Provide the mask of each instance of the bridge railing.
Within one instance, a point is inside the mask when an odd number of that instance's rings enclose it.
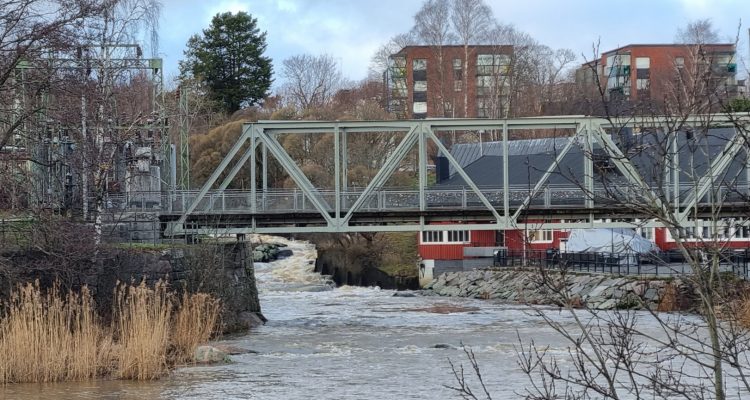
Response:
[[[644,189],[625,185],[606,188],[596,187],[592,195],[575,186],[549,184],[529,198],[532,191],[528,186],[509,186],[508,196],[510,208],[517,208],[527,201],[529,206],[537,208],[583,207],[589,198],[593,198],[595,206],[613,206],[644,201]],[[105,198],[104,207],[110,209],[153,212],[183,213],[198,195],[198,190],[181,190],[170,192],[144,192],[110,195]],[[300,190],[290,189],[273,189],[265,192],[258,190],[255,195],[256,213],[317,212],[316,207],[309,197]],[[206,193],[192,213],[250,213],[252,209],[252,195],[250,190],[217,190]],[[414,210],[419,208],[420,191],[412,189],[387,188],[374,191],[364,198],[358,211]],[[425,189],[426,209],[481,209],[486,208],[477,194],[467,188],[449,189]],[[740,187],[721,186],[714,191],[710,191],[699,201],[709,203],[720,197],[723,201],[748,201],[748,189],[746,185]],[[482,187],[481,191],[491,205],[499,209],[504,206],[504,190],[500,187]],[[357,188],[341,192],[340,209],[345,212],[362,196],[363,190]],[[336,193],[332,190],[321,190],[316,192],[317,198],[329,213],[334,211]],[[690,185],[681,185],[679,191],[688,193],[695,188]]]

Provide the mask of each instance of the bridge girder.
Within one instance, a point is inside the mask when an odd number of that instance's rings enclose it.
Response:
[[[674,188],[672,192],[664,188],[671,198],[667,200],[661,193],[656,193],[638,169],[605,131],[627,127],[662,129],[667,134],[678,134],[668,128],[674,118],[660,117],[616,119],[575,116],[491,120],[485,119],[442,119],[387,121],[264,121],[244,126],[240,137],[200,190],[180,212],[177,220],[170,219],[165,234],[206,233],[212,229],[210,225],[192,229],[185,225],[191,215],[205,213],[199,206],[210,195],[207,209],[212,210],[217,195],[224,192],[238,173],[249,161],[251,183],[247,214],[251,216],[240,225],[229,226],[225,223],[217,223],[216,233],[370,232],[375,231],[416,231],[444,229],[501,230],[522,228],[524,214],[530,211],[532,200],[549,186],[548,180],[573,146],[581,146],[585,154],[583,158],[584,182],[575,182],[580,190],[591,195],[576,212],[587,217],[569,222],[546,222],[545,228],[593,227],[596,211],[593,154],[595,145],[609,157],[631,191],[637,191],[640,198],[658,207],[673,207],[680,220],[685,221],[691,217],[702,199],[741,150],[748,151],[748,141],[736,128],[748,124],[748,115],[728,114],[690,117],[681,121],[688,126],[735,127],[735,135],[726,145],[720,156],[712,161],[705,175],[695,182],[693,190],[681,191],[679,164],[673,160],[664,164],[663,176],[669,177]],[[431,143],[437,147],[479,202],[480,208],[490,217],[471,223],[430,226],[424,215],[428,208],[427,165],[426,148]],[[508,156],[509,130],[564,129],[575,132],[550,164],[538,169],[545,171],[522,202],[511,209]],[[436,132],[448,130],[473,130],[488,129],[502,131],[503,167],[501,204],[493,203],[449,151]],[[383,186],[397,169],[406,155],[416,147],[418,154],[418,187],[415,193],[419,200],[413,213],[419,216],[406,223],[396,222],[363,224],[356,222],[356,215],[363,213],[363,205],[384,190]],[[313,212],[320,222],[312,226],[268,226],[258,225],[266,213],[265,198],[270,192],[267,185],[267,164],[269,155],[274,157],[298,187],[303,200],[313,205]],[[331,202],[324,197],[323,188],[316,188],[278,140],[279,134],[332,134],[334,138],[334,182]],[[347,182],[347,136],[363,132],[392,132],[394,136],[403,135],[399,143],[364,189],[356,193],[353,204]],[[633,227],[635,220],[649,215],[634,215],[630,218],[597,227]],[[262,185],[259,199],[256,168],[259,146],[262,165]],[[662,226],[658,223],[637,221],[638,226]],[[216,191],[212,190],[218,178],[228,172]],[[350,206],[343,205],[345,195]],[[232,164],[238,153],[241,158]],[[677,160],[679,154],[671,154]],[[240,152],[249,142],[249,147]]]

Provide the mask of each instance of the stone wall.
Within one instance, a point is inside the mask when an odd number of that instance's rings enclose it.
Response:
[[[561,304],[561,297],[558,291],[549,289],[553,286],[566,293],[574,306],[598,309],[638,309],[647,308],[661,311],[684,310],[691,309],[694,305],[692,288],[683,280],[644,279],[633,277],[616,277],[598,274],[568,274],[564,276],[551,272],[546,275],[549,284],[542,284],[542,278],[538,271],[531,269],[514,269],[492,270],[488,269],[463,272],[452,272],[439,275],[436,279],[424,288],[438,295],[505,300],[533,304]]]
[[[112,288],[117,280],[127,282],[144,280],[151,285],[161,278],[167,280],[172,287],[179,291],[185,289],[191,292],[204,292],[209,293],[221,299],[223,307],[222,314],[222,323],[226,332],[242,331],[266,321],[261,312],[254,272],[252,253],[249,244],[242,242],[199,244],[154,251],[123,249],[115,252],[111,258],[103,263],[105,269],[111,267],[112,273],[100,274],[96,286],[98,290]]]
[[[58,255],[30,250],[1,254],[14,272],[11,284],[1,284],[0,296],[7,296],[15,284],[39,280],[43,287],[49,286],[57,279],[64,289],[75,289],[85,285],[91,290],[101,315],[106,318],[109,314],[114,290],[118,282],[139,283],[145,280],[146,284],[152,285],[160,279],[166,281],[176,291],[205,292],[220,298],[223,304],[222,321],[225,331],[240,331],[264,322],[260,307],[250,246],[242,242],[232,242],[173,247],[105,247],[97,250],[98,254],[89,254],[66,265],[62,265]]]

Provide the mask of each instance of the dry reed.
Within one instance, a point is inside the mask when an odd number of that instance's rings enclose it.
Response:
[[[54,286],[44,294],[37,283],[18,288],[13,294],[5,310],[5,315],[0,324],[0,382],[47,382],[90,379],[98,375],[100,368],[106,365],[111,355],[109,341],[95,317],[93,303],[89,291],[84,288],[79,295],[72,292],[64,297],[60,295],[58,284]]]
[[[18,286],[0,314],[0,384],[20,382],[49,382],[69,380],[86,380],[101,376],[108,376],[125,379],[155,379],[166,374],[174,363],[189,361],[197,345],[206,342],[214,331],[219,313],[219,302],[207,294],[186,294],[178,304],[161,281],[151,289],[143,283],[137,286],[119,285],[115,291],[112,324],[105,328],[97,317],[92,297],[85,286],[79,293],[70,292],[63,297],[57,284],[48,290],[43,291],[37,283]],[[171,345],[175,355],[171,359],[166,356]]]
[[[168,372],[167,357],[167,346],[169,342],[169,330],[172,305],[164,282],[158,282],[153,289],[149,288],[143,283],[137,286],[118,285],[115,295],[115,317],[113,322],[119,346],[119,350],[117,377],[124,379],[150,380],[158,378]]]
[[[189,295],[185,293],[182,297],[179,307],[175,313],[172,335],[173,363],[185,363],[192,360],[197,346],[208,341],[211,337],[217,324],[220,308],[220,302],[209,295],[201,293]]]

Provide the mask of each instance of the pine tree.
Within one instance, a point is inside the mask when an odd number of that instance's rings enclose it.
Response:
[[[225,111],[232,113],[245,106],[255,105],[266,96],[272,81],[272,70],[271,59],[263,55],[267,47],[265,31],[261,33],[257,25],[257,20],[245,12],[232,13],[228,12],[215,15],[209,27],[203,30],[202,35],[193,35],[189,40],[184,54],[186,58],[180,62],[181,78],[193,77],[204,83],[209,96],[220,104]]]

